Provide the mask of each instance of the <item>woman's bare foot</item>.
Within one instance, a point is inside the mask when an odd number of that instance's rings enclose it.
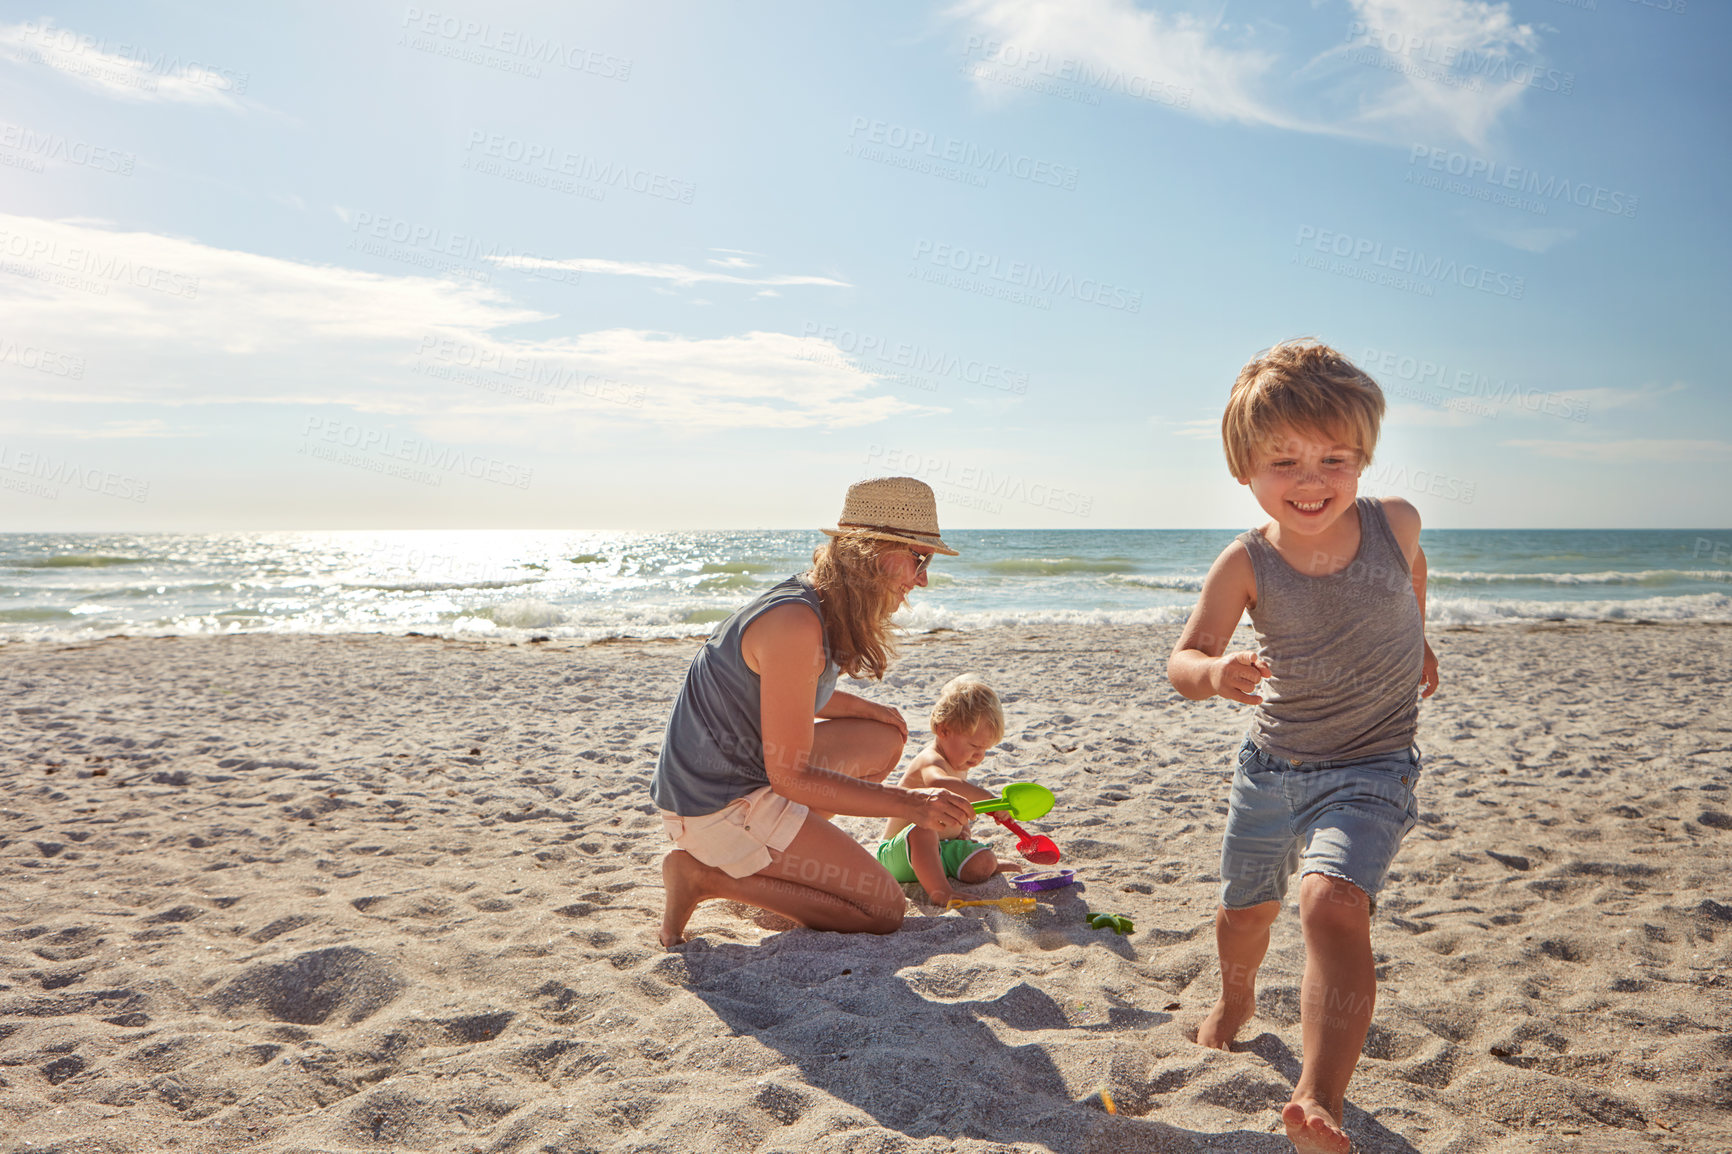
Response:
[[[664,884],[664,910],[660,930],[660,944],[669,949],[683,943],[685,927],[697,905],[713,895],[706,886],[708,875],[720,872],[701,863],[685,851],[676,849],[665,855],[662,865]]]
[[[1254,998],[1230,1001],[1224,997],[1219,1000],[1199,1026],[1196,1039],[1198,1044],[1211,1048],[1227,1050],[1239,1031],[1253,1015],[1255,1008]]]
[[[1288,1138],[1293,1144],[1296,1154],[1347,1154],[1351,1149],[1350,1141],[1338,1123],[1337,1118],[1313,1099],[1295,1099],[1282,1108],[1282,1119]]]

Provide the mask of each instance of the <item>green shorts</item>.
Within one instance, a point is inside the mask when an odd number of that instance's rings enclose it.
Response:
[[[876,852],[877,859],[900,884],[917,883],[918,879],[909,859],[907,840],[909,833],[917,827],[909,826],[898,832],[894,837],[880,842]],[[939,849],[946,877],[957,878],[963,865],[980,851],[991,849],[987,845],[965,839],[940,840]]]

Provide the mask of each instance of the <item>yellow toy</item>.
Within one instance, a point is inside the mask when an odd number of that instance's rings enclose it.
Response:
[[[967,906],[995,906],[1007,912],[1024,913],[1032,911],[1036,904],[1036,899],[1028,896],[1010,896],[994,899],[978,899],[974,900],[952,899],[946,905],[946,910]]]

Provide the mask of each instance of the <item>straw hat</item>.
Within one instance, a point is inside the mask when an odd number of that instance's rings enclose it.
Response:
[[[940,536],[933,490],[922,481],[909,477],[887,477],[858,482],[849,487],[837,528],[822,531],[833,538],[844,532],[854,532],[868,537],[924,547],[945,555],[956,556],[958,552],[944,543]]]

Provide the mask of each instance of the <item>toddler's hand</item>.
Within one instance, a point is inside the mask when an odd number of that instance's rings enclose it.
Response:
[[[1246,704],[1262,704],[1263,698],[1252,693],[1261,679],[1272,676],[1272,670],[1264,658],[1254,651],[1240,651],[1217,658],[1210,668],[1209,677],[1210,686],[1217,695]]]

